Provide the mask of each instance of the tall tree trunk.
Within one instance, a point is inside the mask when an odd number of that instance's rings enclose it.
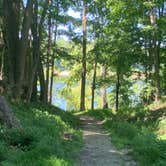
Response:
[[[1,15],[0,18],[0,80],[3,80],[3,73],[4,59],[4,50],[3,47],[4,49],[3,35],[1,27]]]
[[[163,82],[163,90],[164,88],[163,92],[164,90],[164,95],[166,95],[166,78],[165,80],[166,76],[166,64],[165,62],[164,68],[163,79],[164,77]]]
[[[47,0],[43,10],[39,24],[38,23],[38,1],[36,0],[35,3],[33,13],[33,23],[31,28],[33,37],[33,44],[32,42],[33,48],[33,62],[32,69],[31,73],[32,73],[27,94],[26,99],[27,102],[30,102],[32,94],[33,87],[35,79],[35,76],[37,79],[37,74],[37,70],[39,70],[39,66],[40,52],[40,47],[42,39],[42,35],[44,19],[45,18],[48,6],[48,2]],[[44,102],[46,97],[42,96],[45,95],[46,95],[44,88],[43,87],[41,93],[42,93],[41,97]],[[45,81],[43,82],[42,78],[43,78],[42,74],[40,74],[40,77],[39,77],[42,83],[41,84],[43,85]],[[40,66],[41,72],[38,72],[38,73],[42,73],[42,66]]]
[[[117,71],[117,76],[116,89],[116,111],[120,110],[119,109],[119,96],[120,82],[120,77],[118,69]]]
[[[97,60],[95,60],[94,69],[93,77],[92,86],[92,95],[91,106],[91,110],[94,110],[94,100],[95,96],[96,82],[96,76],[97,64]]]
[[[21,91],[22,89],[24,76],[25,66],[27,51],[28,44],[29,40],[28,39],[29,31],[32,19],[32,18],[33,0],[28,0],[27,3],[27,8],[26,6],[24,14],[23,25],[21,35],[20,45],[19,54],[17,61],[17,67],[18,67],[16,78],[17,79],[16,82],[17,86],[16,84],[17,95],[16,95],[18,99],[22,96],[19,95],[21,95]]]
[[[50,101],[49,85],[49,81],[50,75],[49,77],[50,73],[50,63],[51,49],[51,13],[49,10],[48,23],[48,40],[47,51],[47,55],[46,70],[46,87],[47,97],[46,95],[47,101]]]
[[[18,54],[19,46],[19,29],[20,11],[20,1],[18,0],[14,0],[12,1],[8,0],[4,0],[3,3],[3,14],[4,32],[6,34],[4,34],[7,47],[7,61],[8,71],[7,76],[8,82],[10,86],[12,89],[13,90],[16,84],[15,76],[16,72],[16,66],[17,62],[16,62]]]
[[[40,100],[45,103],[47,103],[47,97],[46,92],[47,94],[46,88],[46,84],[44,76],[44,72],[43,67],[41,60],[41,57],[39,60],[38,68],[38,72],[40,84]]]
[[[161,98],[161,92],[160,77],[160,43],[159,41],[157,48],[156,47],[157,51],[156,49],[155,63],[155,71],[156,85],[156,92],[155,101],[159,101]]]
[[[8,60],[8,64],[9,68],[8,73],[8,81],[11,86],[13,90],[13,95],[16,99],[21,97],[22,81],[23,83],[25,64],[26,57],[28,42],[28,34],[32,17],[31,15],[32,7],[33,5],[32,0],[27,0],[27,5],[24,11],[24,15],[22,27],[21,38],[20,40],[20,35],[19,31],[20,25],[20,0],[12,0],[14,1],[5,0],[4,2],[3,0],[3,5],[4,13],[3,11],[4,18],[3,22],[5,23],[4,25],[6,40],[7,40]]]
[[[52,104],[52,98],[53,86],[54,72],[54,58],[52,58],[51,67],[51,72],[50,83],[49,96],[49,103]]]
[[[87,5],[85,0],[83,0],[83,17],[82,21],[83,29],[83,43],[82,47],[83,45],[82,58],[82,70],[81,85],[81,91],[80,106],[80,110],[84,111],[85,109],[85,94],[86,78],[86,46],[87,38],[86,40],[87,34],[87,15],[86,17],[87,13]]]
[[[106,94],[106,88],[104,84],[101,89],[102,97],[102,107],[103,109],[108,108],[108,106]],[[104,65],[102,65],[101,68],[101,74],[102,80],[104,80],[106,76],[106,69]]]
[[[160,73],[159,75],[160,71],[160,64],[159,60],[160,54],[159,56],[159,51],[157,51],[156,41],[155,36],[156,35],[155,30],[155,26],[156,22],[155,17],[155,12],[153,6],[150,10],[150,22],[152,27],[154,27],[154,29],[152,33],[152,53],[154,57],[154,61],[155,73],[155,85],[156,89],[155,96],[155,101],[159,101],[161,97],[160,92]]]
[[[37,102],[38,98],[37,93],[38,92],[37,85],[37,75],[36,73],[33,84],[32,94],[30,100],[31,101]]]
[[[52,56],[51,61],[51,72],[50,85],[50,91],[49,89],[50,92],[49,97],[50,95],[49,101],[50,105],[52,102],[52,98],[53,86],[54,72],[54,60],[55,60],[54,56]],[[54,37],[55,38],[54,41],[55,39],[54,44],[56,44],[57,34],[57,27],[58,27],[56,22],[55,28]]]

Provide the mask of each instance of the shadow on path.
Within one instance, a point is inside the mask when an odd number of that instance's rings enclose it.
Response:
[[[103,130],[102,127],[102,123],[103,122],[94,120],[94,118],[86,116],[81,116],[80,119],[83,125],[83,133],[85,145],[80,154],[78,164],[77,162],[77,166],[137,166],[136,162],[130,157],[132,156],[127,155],[128,151],[129,150],[117,150],[113,144],[111,143],[110,138]]]

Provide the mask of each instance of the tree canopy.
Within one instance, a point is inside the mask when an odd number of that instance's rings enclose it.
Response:
[[[87,109],[107,106],[114,107],[118,110],[119,106],[124,105],[147,104],[163,99],[166,93],[166,63],[165,44],[166,34],[165,26],[166,8],[164,0],[159,1],[155,0],[148,1],[130,0],[123,1],[107,0],[94,0],[96,1],[84,0],[75,2],[71,0],[65,1],[61,1],[47,0],[43,1],[37,0],[29,0],[25,1],[21,0],[8,1],[0,0],[0,19],[0,72],[1,92],[17,101],[22,100],[27,102],[36,101],[40,101],[51,104],[53,96],[53,85],[59,78],[58,74],[65,70],[68,74],[64,80],[66,85],[62,90],[61,95],[63,94],[66,101],[70,100],[71,103],[78,103],[70,109],[79,109],[83,110]],[[135,89],[137,83],[137,86],[142,85],[140,89]],[[80,94],[80,99],[77,95]]]

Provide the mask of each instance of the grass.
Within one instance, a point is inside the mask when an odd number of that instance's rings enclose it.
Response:
[[[84,112],[84,114],[91,116],[104,121],[104,127],[110,135],[112,141],[119,149],[127,147],[132,149],[131,153],[136,160],[143,166],[165,166],[166,164],[166,110],[163,106],[161,109],[158,105],[156,109],[150,110],[147,108],[140,107],[134,108],[122,109],[117,112],[119,113],[113,113],[109,110],[99,110]],[[153,107],[154,109],[154,104]]]
[[[22,130],[14,129],[8,129],[4,126],[0,125],[0,165],[3,166],[73,166],[75,161],[74,159],[77,153],[80,149],[82,145],[82,135],[78,128],[79,124],[79,120],[70,113],[62,111],[55,107],[47,105],[37,104],[26,105],[24,104],[17,105],[13,105],[13,109],[22,126]],[[65,137],[66,132],[71,138]]]

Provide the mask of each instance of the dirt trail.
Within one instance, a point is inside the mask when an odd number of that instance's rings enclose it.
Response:
[[[135,161],[130,157],[132,156],[127,155],[128,151],[129,150],[117,150],[113,144],[111,143],[110,138],[103,130],[102,127],[102,123],[101,121],[97,121],[95,120],[91,117],[85,116],[83,116],[80,118],[83,124],[83,132],[84,140],[85,144],[79,157],[79,162],[78,160],[77,166],[138,166]]]

